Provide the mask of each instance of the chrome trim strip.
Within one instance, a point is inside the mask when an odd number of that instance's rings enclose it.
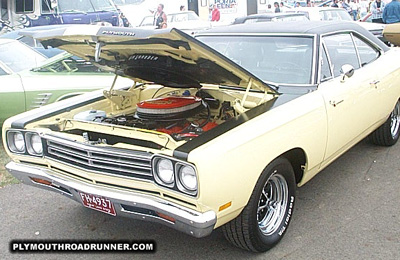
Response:
[[[11,162],[6,165],[6,169],[23,183],[48,190],[57,191],[57,189],[44,185],[38,185],[30,180],[36,178],[48,181],[55,185],[70,192],[73,196],[66,196],[78,202],[82,203],[78,191],[107,198],[114,204],[117,215],[147,221],[160,223],[182,232],[198,238],[208,236],[213,230],[217,219],[215,211],[199,212],[164,199],[149,195],[109,188],[79,181],[65,176],[61,177],[55,176],[51,170],[43,167],[29,166],[19,163]],[[175,222],[161,220],[153,215],[143,213],[142,210],[151,210],[166,215],[175,219]],[[123,205],[127,205],[141,209],[141,212],[136,212],[124,210]],[[59,193],[66,195],[64,191]]]

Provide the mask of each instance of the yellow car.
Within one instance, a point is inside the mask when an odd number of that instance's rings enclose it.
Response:
[[[26,184],[58,192],[89,208],[113,215],[160,223],[195,237],[204,237],[221,226],[228,241],[241,248],[262,253],[277,244],[288,229],[296,200],[296,187],[304,184],[347,150],[367,136],[377,145],[392,146],[398,141],[400,131],[400,51],[389,48],[366,30],[353,22],[279,22],[270,27],[260,23],[215,28],[200,34],[194,38],[176,29],[148,30],[103,27],[65,28],[36,35],[43,45],[64,49],[118,75],[135,79],[135,84],[128,88],[112,88],[79,96],[12,117],[3,124],[4,146],[12,160],[6,167],[9,172]]]

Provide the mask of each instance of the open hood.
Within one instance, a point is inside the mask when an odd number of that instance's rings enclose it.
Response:
[[[226,57],[199,41],[177,29],[147,30],[134,28],[104,27],[83,25],[52,30],[30,35],[42,42],[45,47],[49,46],[62,49],[92,62],[96,65],[140,82],[151,82],[171,87],[193,87],[200,88],[202,84],[209,84],[231,86],[257,89],[271,93],[277,93],[274,87],[269,85]]]

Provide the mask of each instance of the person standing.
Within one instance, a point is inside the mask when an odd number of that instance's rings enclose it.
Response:
[[[286,12],[287,11],[287,7],[285,6],[283,2],[280,2],[280,11],[282,12]]]
[[[388,4],[387,4],[383,11],[382,18],[384,23],[386,24],[399,23],[400,21],[400,2],[397,0],[393,0]]]
[[[274,2],[274,8],[275,8],[274,12],[276,13],[280,13],[281,12],[279,7],[279,3],[278,2]]]
[[[216,4],[213,5],[212,16],[211,21],[219,21],[220,19],[220,12]]]
[[[167,28],[167,17],[164,11],[163,12],[164,6],[163,4],[159,4],[157,10],[154,15],[154,18],[153,25],[156,26],[157,29]]]
[[[367,0],[361,0],[360,2],[359,0],[360,14],[360,18],[361,18],[367,15],[368,11],[368,6],[369,8]]]
[[[357,19],[357,18],[359,7],[355,0],[351,0],[349,3],[350,9],[351,9],[350,13],[354,21],[358,20]]]
[[[372,15],[372,22],[377,23],[383,23],[383,21],[382,17],[385,6],[385,3],[380,0],[374,0],[376,1],[372,2],[370,7]]]

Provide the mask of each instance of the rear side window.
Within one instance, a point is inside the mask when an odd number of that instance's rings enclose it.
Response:
[[[34,0],[16,0],[16,13],[29,13],[34,12]]]
[[[372,47],[368,44],[359,38],[355,36],[356,37],[353,37],[359,54],[361,65],[362,66],[363,66],[375,60],[379,57],[379,51]]]
[[[356,50],[351,36],[348,32],[344,34],[341,34],[326,36],[323,39],[327,48],[328,53],[331,61],[331,65],[333,69],[334,77],[340,76],[341,67],[346,64],[352,65],[356,69],[360,68],[360,66]]]
[[[0,66],[0,76],[4,75],[8,75]]]

